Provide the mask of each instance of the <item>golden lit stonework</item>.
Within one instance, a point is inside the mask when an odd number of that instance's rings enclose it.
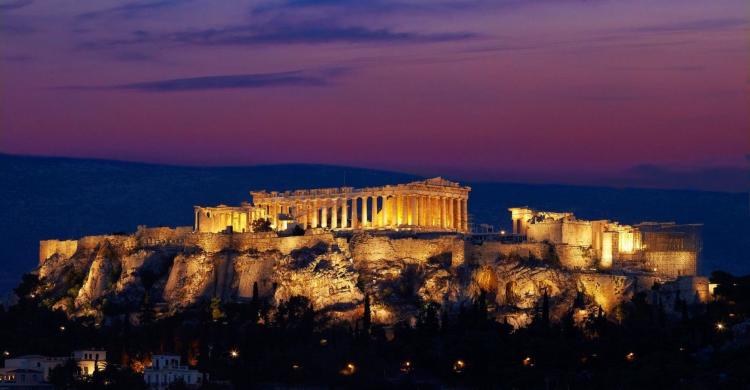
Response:
[[[262,219],[268,219],[273,230],[282,231],[297,225],[306,228],[325,228],[334,230],[407,229],[426,231],[468,232],[468,196],[470,188],[438,177],[425,180],[402,184],[363,188],[343,187],[299,190],[282,192],[252,191],[253,204],[245,203],[236,207],[222,205],[214,207],[195,206],[195,231],[215,233],[228,231],[239,232],[253,231],[253,222]]]

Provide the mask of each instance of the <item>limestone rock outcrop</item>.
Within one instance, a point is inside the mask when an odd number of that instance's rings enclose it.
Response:
[[[266,234],[241,233],[211,234],[159,228],[154,230],[141,229],[133,236],[87,236],[77,242],[60,244],[48,240],[44,245],[46,258],[41,260],[38,274],[42,281],[44,302],[73,316],[85,315],[103,318],[109,315],[139,313],[146,308],[157,310],[160,315],[168,315],[214,299],[224,302],[251,300],[255,285],[261,299],[275,305],[299,295],[307,297],[315,308],[343,321],[360,317],[365,294],[370,295],[373,321],[386,324],[413,320],[427,301],[435,303],[450,314],[470,305],[484,290],[492,316],[517,327],[529,324],[545,293],[549,298],[551,318],[558,319],[570,312],[576,298],[583,294],[589,307],[611,311],[619,304],[630,299],[636,290],[651,287],[653,280],[638,282],[638,277],[571,270],[544,260],[544,254],[554,250],[541,244],[505,244],[496,242],[474,243],[457,234],[405,234],[396,232],[341,234],[319,230],[309,231],[303,236],[282,237]]]

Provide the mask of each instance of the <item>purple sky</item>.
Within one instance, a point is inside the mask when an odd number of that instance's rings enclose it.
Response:
[[[222,1],[195,0],[85,1],[0,0],[0,150],[7,153],[107,158],[165,163],[224,165],[297,162],[335,164],[394,169],[426,174],[445,173],[472,179],[591,181],[595,177],[640,172],[643,164],[684,170],[744,166],[749,147],[748,52],[748,6],[746,0],[580,1],[569,0],[433,1],[352,0]]]

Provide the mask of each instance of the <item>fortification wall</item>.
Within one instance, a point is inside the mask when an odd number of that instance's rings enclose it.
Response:
[[[645,251],[646,266],[650,269],[654,269],[657,274],[673,278],[680,276],[691,276],[697,274],[697,256],[696,252],[688,251]]]
[[[538,242],[547,241],[551,243],[562,243],[563,235],[562,227],[563,225],[562,221],[553,221],[549,222],[539,222],[528,225],[527,234],[528,241]]]
[[[635,289],[635,282],[636,278],[631,276],[602,274],[594,273],[578,273],[577,277],[579,289],[588,295],[593,297],[594,301],[607,313],[611,312],[617,305],[631,299]]]
[[[39,242],[39,264],[42,264],[43,261],[56,254],[58,254],[66,258],[70,258],[77,251],[78,245],[78,240],[44,240]]]
[[[94,251],[102,242],[108,241],[114,249],[129,250],[136,247],[138,243],[136,237],[133,235],[97,235],[95,236],[87,236],[83,237],[78,240],[78,250],[89,251]]]
[[[542,258],[548,249],[548,245],[540,242],[530,243],[513,243],[489,242],[489,241],[478,245],[472,244],[467,245],[466,255],[467,261],[477,264],[491,264],[499,257],[511,257],[515,256],[523,258],[527,258],[533,256],[537,258]]]
[[[187,236],[191,234],[193,230],[192,227],[178,227],[174,228],[166,227],[151,227],[139,226],[135,234],[139,246],[172,245],[183,245]]]
[[[678,278],[676,282],[680,291],[681,297],[689,302],[694,298],[697,298],[699,302],[704,303],[708,302],[710,298],[709,287],[709,280],[707,277],[695,276],[686,276]]]
[[[562,238],[560,242],[565,244],[586,247],[592,246],[592,239],[593,237],[592,226],[590,222],[578,221],[563,221],[561,230]]]
[[[426,262],[431,258],[449,253],[451,257],[451,264],[454,266],[462,264],[465,260],[465,243],[463,239],[457,236],[445,236],[434,238],[402,238],[383,236],[374,236],[367,234],[358,234],[351,238],[349,245],[349,250],[355,262],[363,262],[376,261],[384,259],[404,259],[416,262]]]
[[[587,269],[595,267],[596,263],[593,253],[593,250],[588,246],[583,246],[559,244],[554,246],[557,255],[562,266],[571,269]]]
[[[226,234],[204,233],[194,233],[188,234],[185,238],[184,245],[198,247],[207,252],[218,252],[223,250],[250,251],[255,251],[262,252],[274,250],[278,250],[283,254],[287,254],[296,249],[307,247],[311,247],[321,243],[328,245],[332,245],[336,244],[336,240],[331,232],[324,232],[309,234],[301,236],[278,237],[275,232],[266,232],[264,233],[242,233]]]

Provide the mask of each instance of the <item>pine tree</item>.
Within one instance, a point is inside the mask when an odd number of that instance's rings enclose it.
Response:
[[[364,303],[363,326],[363,334],[370,334],[371,324],[371,318],[370,299],[369,294],[366,293],[364,299]]]
[[[542,325],[544,328],[548,328],[550,323],[550,318],[549,313],[550,309],[549,300],[549,296],[547,291],[545,288],[543,296],[542,309]]]

